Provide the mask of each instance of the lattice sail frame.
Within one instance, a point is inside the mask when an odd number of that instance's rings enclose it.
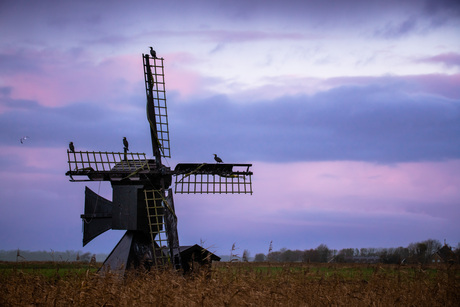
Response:
[[[139,176],[143,174],[148,174],[151,170],[148,160],[145,153],[135,153],[131,152],[127,153],[117,152],[87,151],[78,151],[72,152],[67,149],[69,171],[65,174],[71,177],[71,181],[95,181],[110,180],[114,181],[126,179],[135,180],[139,179]],[[74,179],[73,176],[86,176],[90,179]]]
[[[205,163],[199,164],[182,164],[177,165],[175,169],[175,193],[182,194],[252,194],[252,177],[253,173],[249,170],[252,164],[209,164]]]
[[[152,100],[154,107],[156,130],[157,136],[159,143],[162,157],[171,158],[170,147],[169,129],[167,112],[165,83],[164,74],[164,58],[156,58],[143,54],[144,72],[144,78],[147,98],[152,94]]]
[[[164,196],[164,193],[160,190],[150,189],[152,190],[144,190],[147,214],[152,245],[153,251],[153,261],[156,266],[160,265],[162,266],[172,264],[172,247],[169,243],[168,232],[168,228],[166,214],[168,210],[174,214],[173,210],[169,205]]]

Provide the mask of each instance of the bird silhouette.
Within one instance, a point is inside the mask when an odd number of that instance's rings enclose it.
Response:
[[[20,143],[23,144],[26,139],[31,138],[29,136],[25,136],[21,138],[20,139]]]
[[[73,142],[70,142],[69,144],[69,148],[70,152],[73,152],[71,153],[75,152],[75,150]]]
[[[126,138],[127,137],[123,137],[123,143],[124,147],[128,152],[129,150],[129,144]]]
[[[154,47],[149,47],[150,49],[150,54],[153,58],[157,58],[156,53],[156,51],[152,48]]]
[[[223,160],[215,154],[214,155],[214,160],[218,163],[223,163]]]

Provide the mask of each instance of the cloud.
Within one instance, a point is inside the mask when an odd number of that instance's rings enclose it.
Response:
[[[383,165],[361,162],[343,161],[337,162],[267,163],[253,161],[254,181],[254,195],[174,195],[175,205],[179,219],[179,234],[182,245],[198,243],[201,239],[224,255],[235,241],[240,249],[248,249],[252,252],[266,252],[269,242],[273,239],[276,250],[282,247],[306,249],[325,243],[334,248],[403,245],[430,237],[443,237],[447,228],[452,233],[458,233],[458,184],[459,160],[443,162],[423,163],[405,163],[394,165]],[[69,183],[64,175],[66,162],[65,153],[58,149],[10,147],[0,153],[0,159],[15,157],[11,169],[0,168],[3,187],[0,194],[3,203],[15,205],[2,207],[0,233],[14,232],[15,237],[2,236],[3,249],[21,248],[32,249],[79,249],[81,245],[81,221],[79,217],[83,210],[84,198],[83,186],[88,185],[105,197],[111,199],[111,189],[106,182],[102,187],[95,181],[83,184]],[[107,241],[107,237],[120,237],[119,233],[110,231],[87,247],[91,251],[109,252],[116,244],[116,238]]]
[[[58,1],[47,0],[36,3],[9,0],[2,2],[1,18],[2,38],[11,46],[38,45],[44,48],[52,46],[63,48],[69,48],[97,43],[122,49],[136,42],[144,44],[146,39],[158,39],[162,34],[179,35],[193,34],[206,36],[215,40],[243,41],[278,38],[297,39],[305,35],[306,28],[315,33],[322,33],[327,29],[343,32],[356,29],[371,22],[377,22],[381,36],[392,37],[411,32],[414,28],[414,22],[429,17],[433,24],[455,22],[457,9],[453,1],[443,1],[439,3],[432,1],[385,1],[371,2],[362,0],[350,2],[336,1],[321,2],[292,0],[280,2],[272,1],[234,1],[227,3],[220,1],[196,1],[192,4],[181,1],[137,1],[133,3],[113,3],[109,1],[80,1],[63,4]],[[395,19],[409,11],[414,18]],[[151,11],[155,11],[155,18],[151,18]]]
[[[448,67],[460,67],[460,55],[459,53],[449,52],[451,53],[447,53],[439,54],[434,56],[426,57],[420,59],[416,62],[427,63],[442,64]]]
[[[386,15],[386,18],[377,18],[380,23],[384,23],[377,27],[374,33],[375,37],[387,39],[398,39],[405,38],[412,34],[423,35],[435,29],[446,26],[458,27],[458,16],[460,16],[460,6],[457,1],[453,0],[438,1],[434,0],[428,0],[424,1],[407,1],[403,4],[400,2],[394,5],[395,10],[388,9],[382,11],[382,15]],[[380,15],[375,12],[374,17]]]
[[[414,32],[417,28],[417,22],[415,17],[411,17],[395,24],[394,22],[390,22],[375,32],[375,36],[387,39],[391,39],[400,38],[404,37]]]
[[[37,61],[30,60],[26,60],[23,58],[25,55],[25,50],[11,50],[9,51],[3,51],[0,55],[0,67],[2,67],[0,72],[0,76],[7,76],[11,75],[16,74],[20,71],[24,72],[33,73],[41,72],[41,69]],[[33,59],[33,55],[29,57]]]
[[[5,93],[3,96],[1,92],[0,94],[0,115],[8,110],[20,109],[25,110],[30,110],[37,109],[39,108],[39,104],[35,101],[31,100],[17,99],[12,99],[10,96],[11,91],[12,87],[5,87],[3,92]]]
[[[128,56],[121,56],[107,57],[102,61],[98,61],[97,56],[83,53],[73,49],[68,51],[53,50],[33,51],[19,51],[11,62],[7,59],[8,65],[15,68],[0,73],[0,80],[11,89],[8,94],[13,98],[20,99],[35,100],[40,104],[50,106],[60,106],[82,100],[89,100],[109,102],[113,105],[119,101],[119,97],[127,95],[134,89],[141,93],[143,85],[139,76],[139,68],[142,64],[140,57]]]
[[[182,244],[196,242],[201,238],[221,251],[229,249],[234,241],[242,249],[247,248],[253,252],[266,252],[269,243],[272,239],[278,248],[302,249],[313,248],[324,242],[333,248],[360,247],[393,247],[432,237],[442,236],[446,229],[452,230],[457,229],[459,191],[455,188],[459,183],[458,173],[460,159],[446,162],[416,163],[406,163],[387,165],[350,161],[283,163],[266,163],[253,161],[254,181],[254,192],[253,196],[241,195],[174,195]],[[448,240],[456,240],[454,236]]]
[[[218,153],[227,161],[322,161],[339,160],[370,161],[382,163],[393,163],[407,161],[435,161],[458,158],[460,154],[460,109],[459,98],[448,98],[440,95],[445,89],[436,88],[436,76],[423,79],[401,77],[337,79],[323,82],[328,88],[311,95],[297,94],[266,100],[245,102],[241,96],[238,102],[225,95],[213,96],[185,102],[176,95],[169,95],[168,108],[173,158],[178,161],[205,161],[212,158],[211,153]],[[88,101],[56,107],[41,106],[34,100],[13,99],[9,96],[10,90],[6,88],[0,100],[0,108],[4,111],[0,116],[0,132],[3,144],[14,144],[23,134],[32,137],[27,146],[60,146],[65,148],[71,139],[78,148],[92,148],[96,150],[117,150],[122,136],[127,136],[136,151],[150,153],[148,124],[145,118],[145,98],[141,90],[137,96],[127,94],[122,104],[112,105],[110,99],[99,102]],[[431,84],[436,95],[422,90],[422,83]],[[446,82],[437,82],[446,87]]]
[[[433,237],[452,240],[458,232],[458,182],[460,147],[460,79],[455,41],[458,31],[458,3],[451,1],[294,1],[148,1],[114,3],[107,1],[39,1],[5,0],[0,3],[0,169],[1,190],[0,241],[4,249],[78,249],[81,245],[81,215],[84,202],[83,184],[68,183],[66,148],[71,140],[78,150],[122,151],[122,136],[128,137],[131,151],[151,153],[150,134],[145,113],[145,96],[140,51],[147,52],[151,43],[165,59],[169,122],[173,158],[163,162],[172,167],[179,162],[213,162],[212,153],[217,153],[227,162],[248,162],[254,165],[254,195],[175,195],[182,245],[195,244],[201,238],[218,247],[221,254],[229,251],[234,241],[242,249],[266,252],[272,239],[276,248],[313,248],[324,242],[332,247],[393,246]],[[109,252],[117,242],[106,238],[107,233],[87,247],[93,251]],[[112,191],[109,183],[88,183],[91,188],[110,200]],[[18,141],[24,134],[31,137],[23,145]],[[370,32],[379,35],[377,39],[369,39]]]
[[[403,83],[379,80],[376,84],[361,86],[342,86],[309,96],[304,95],[280,97],[270,101],[262,101],[245,104],[233,104],[226,96],[218,96],[187,104],[170,104],[170,116],[172,141],[175,157],[181,160],[188,159],[201,160],[211,153],[218,152],[228,160],[297,161],[349,160],[388,163],[407,161],[438,160],[458,158],[460,154],[460,101],[424,94],[408,94],[402,89]]]
[[[432,26],[436,27],[444,25],[448,23],[453,22],[458,23],[458,18],[460,15],[460,6],[457,0],[442,0],[438,1],[434,0],[426,0],[424,4],[423,11],[424,15],[430,19]]]
[[[148,121],[143,122],[135,119],[145,118],[144,100],[137,107],[120,109],[116,108],[110,109],[103,104],[91,103],[83,103],[73,104],[61,107],[51,107],[41,106],[35,102],[9,99],[7,103],[8,108],[0,115],[0,146],[13,145],[19,145],[18,139],[24,135],[30,136],[30,140],[22,147],[61,147],[64,153],[69,141],[74,141],[76,147],[80,150],[84,149],[103,150],[109,151],[122,149],[121,137],[126,136],[130,139],[133,148],[137,148],[141,151],[145,151],[149,144],[143,145],[148,138]]]
[[[182,31],[155,31],[149,32],[150,35],[168,37],[196,37],[200,38],[205,42],[211,42],[220,44],[227,43],[233,43],[252,42],[272,40],[303,40],[310,37],[297,32],[289,32],[285,33],[281,32],[254,31],[222,30],[207,30],[195,31],[186,30]]]
[[[322,79],[323,78],[307,78],[292,76],[281,75],[276,77],[265,79],[267,85],[257,88],[252,88],[248,90],[242,90],[235,94],[230,94],[232,99],[244,101],[270,100],[284,96],[297,96],[305,94],[311,96],[321,92],[325,92],[335,88],[346,87],[356,87],[360,88],[377,86],[380,84],[386,86],[392,85],[397,89],[409,95],[436,95],[455,100],[460,99],[460,88],[457,86],[460,81],[460,74],[438,74],[402,75],[372,76],[341,76]]]

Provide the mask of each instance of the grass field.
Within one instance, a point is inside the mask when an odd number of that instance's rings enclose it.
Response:
[[[45,277],[49,277],[64,276],[71,274],[86,274],[86,270],[87,271],[95,273],[100,265],[91,265],[87,263],[69,262],[37,262],[33,261],[29,262],[4,262],[0,261],[0,274],[8,276],[10,274],[15,275],[16,273],[25,274],[41,275]]]
[[[69,305],[86,306],[286,306],[457,306],[460,301],[460,267],[455,265],[431,267],[411,266],[330,264],[272,263],[215,263],[211,269],[205,269],[186,276],[169,270],[130,274],[124,279],[114,275],[99,276],[94,266],[69,263],[0,263],[0,306],[65,306]]]

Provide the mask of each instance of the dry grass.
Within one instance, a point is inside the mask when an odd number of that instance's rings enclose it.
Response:
[[[449,266],[433,268],[405,267],[374,265],[323,265],[303,264],[274,265],[246,263],[219,263],[208,271],[203,270],[186,277],[171,271],[161,271],[133,274],[122,279],[114,275],[100,276],[89,271],[85,273],[70,272],[63,275],[46,276],[40,273],[26,272],[18,269],[0,271],[0,306],[65,306],[69,305],[86,306],[286,306],[457,306],[460,301],[459,287],[460,271],[458,266]]]

